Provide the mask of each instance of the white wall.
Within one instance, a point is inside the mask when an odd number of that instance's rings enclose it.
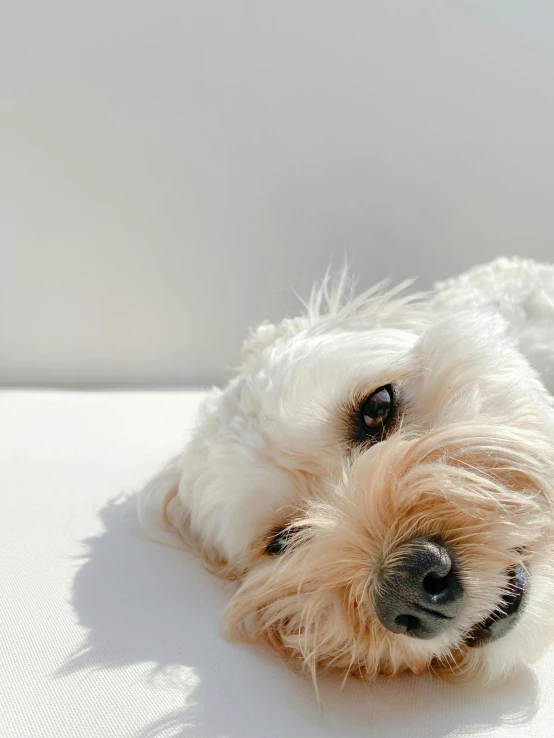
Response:
[[[302,291],[346,250],[365,283],[392,273],[398,278],[423,274],[423,284],[499,254],[520,253],[545,260],[554,258],[554,4],[549,0],[172,0],[21,1],[2,4],[0,30],[0,382],[10,384],[117,385],[208,383],[221,378],[234,361],[246,327],[266,317],[277,317],[296,304],[290,288]]]

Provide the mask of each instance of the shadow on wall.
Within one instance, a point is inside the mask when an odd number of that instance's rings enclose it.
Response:
[[[89,630],[83,647],[65,666],[58,676],[96,669],[120,668],[137,664],[153,664],[152,679],[158,689],[177,691],[180,706],[144,728],[138,736],[228,736],[232,738],[269,738],[273,736],[382,736],[435,738],[476,732],[492,725],[507,724],[514,726],[514,734],[533,717],[537,708],[537,683],[530,671],[500,687],[477,691],[465,686],[449,685],[424,677],[404,677],[368,683],[350,679],[342,689],[339,676],[322,676],[319,687],[323,705],[320,712],[309,676],[297,674],[273,656],[242,645],[229,644],[220,635],[220,615],[229,596],[228,586],[206,573],[191,555],[144,540],[135,512],[134,498],[108,504],[101,513],[106,532],[85,542],[88,549],[73,585],[73,605],[81,624]]]

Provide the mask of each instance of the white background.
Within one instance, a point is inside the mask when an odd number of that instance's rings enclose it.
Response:
[[[422,276],[422,285],[499,254],[520,254],[548,260],[554,256],[554,4],[549,0],[285,0],[262,2],[255,0],[98,0],[82,3],[71,0],[0,0],[0,383],[79,386],[204,384],[220,380],[237,359],[239,343],[248,326],[294,309],[293,288],[304,293],[330,262],[340,263],[346,251],[365,284],[385,276]]]

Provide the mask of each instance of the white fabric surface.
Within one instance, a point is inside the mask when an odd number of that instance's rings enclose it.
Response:
[[[554,736],[554,653],[546,657],[535,669],[498,688],[476,690],[413,677],[367,684],[351,680],[342,688],[337,677],[321,678],[322,711],[318,707],[309,678],[293,673],[276,658],[246,646],[230,644],[221,637],[218,623],[231,587],[207,574],[192,556],[145,540],[137,524],[133,501],[121,496],[137,488],[183,441],[201,394],[191,392],[91,393],[7,391],[0,394],[0,488],[3,502],[0,529],[2,560],[0,611],[0,736],[10,738],[157,736],[186,736],[244,738],[352,736],[388,736],[392,738],[440,738],[448,736]]]

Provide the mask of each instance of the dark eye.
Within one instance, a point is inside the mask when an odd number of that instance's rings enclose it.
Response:
[[[394,412],[393,392],[391,385],[386,385],[376,390],[365,399],[361,405],[359,411],[359,424],[362,438],[368,438],[374,440],[381,440],[384,431]]]
[[[278,555],[283,553],[286,548],[300,531],[302,527],[298,526],[294,527],[288,526],[273,533],[265,549],[265,553],[272,555]]]

